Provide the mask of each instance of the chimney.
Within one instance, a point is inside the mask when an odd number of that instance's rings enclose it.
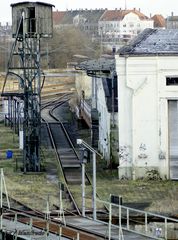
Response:
[[[137,8],[132,9],[135,11],[136,9]]]
[[[140,7],[139,9],[139,13],[141,11]]]
[[[150,18],[152,18],[152,14],[150,12]]]
[[[174,13],[172,11],[171,14],[172,18],[174,15]]]

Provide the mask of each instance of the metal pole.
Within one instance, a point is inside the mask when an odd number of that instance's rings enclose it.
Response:
[[[167,218],[165,218],[165,239],[167,240]]]
[[[93,219],[96,220],[96,154],[97,153],[93,152]]]
[[[49,204],[49,195],[48,193],[47,200],[46,213],[46,220],[49,220],[50,219],[50,215]]]
[[[122,231],[122,221],[121,223],[122,219],[122,215],[121,211],[122,209],[120,204],[119,206],[119,240],[124,240],[123,232]]]
[[[127,10],[127,0],[125,0],[125,10]]]
[[[2,180],[2,184],[4,185],[4,189],[7,201],[8,207],[10,210],[10,202],[8,197],[8,193],[7,190],[4,176],[3,169],[2,170],[1,176]]]
[[[145,213],[145,232],[147,235],[148,227],[148,217],[146,211]]]
[[[112,86],[112,127],[114,127],[114,75],[112,72],[112,80],[111,78]]]
[[[85,217],[85,164],[86,163],[82,162],[82,216]]]
[[[127,207],[127,229],[128,231],[130,227],[129,224],[129,209]]]
[[[62,196],[61,183],[60,186],[60,220],[62,223]]]
[[[61,240],[62,232],[62,227],[60,225],[59,232],[59,240]]]
[[[3,178],[2,180],[3,176],[3,170],[1,167],[1,187],[0,192],[1,190],[0,195],[0,209],[1,217],[0,221],[1,219],[0,228],[1,232],[2,230],[2,204],[3,198],[2,200],[3,194],[2,196],[3,186]]]
[[[47,53],[46,51],[47,55],[47,69],[49,69],[49,46],[47,42]]]
[[[108,240],[112,239],[111,238],[111,230],[112,216],[112,206],[110,202],[109,207],[109,227],[108,236]]]
[[[97,154],[102,158],[104,157],[98,153],[94,148],[90,147],[90,145],[89,145],[84,141],[81,139],[77,139],[77,144],[82,145],[91,151],[93,155],[93,193],[92,191],[93,195],[92,201],[93,207],[93,219],[96,220],[96,154]]]

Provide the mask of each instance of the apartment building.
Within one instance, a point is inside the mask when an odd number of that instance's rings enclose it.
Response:
[[[134,37],[146,28],[153,28],[154,21],[153,20],[142,13],[134,8],[133,10],[121,10],[123,9],[108,10],[103,14],[99,21],[99,35],[102,35],[103,38],[113,39],[115,38],[126,41]]]

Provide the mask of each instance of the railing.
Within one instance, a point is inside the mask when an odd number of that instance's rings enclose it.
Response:
[[[108,210],[109,212],[109,216],[108,217],[109,221],[108,228],[108,239],[112,239],[112,233],[111,229],[116,228],[118,229],[118,232],[122,232],[122,230],[124,230],[135,233],[136,234],[148,237],[155,239],[166,239],[164,240],[173,239],[178,239],[178,220],[173,218],[171,218],[157,214],[140,210],[135,209],[120,205],[115,204],[97,199],[97,206],[101,206],[101,204],[105,206]],[[114,221],[118,223],[114,224]]]

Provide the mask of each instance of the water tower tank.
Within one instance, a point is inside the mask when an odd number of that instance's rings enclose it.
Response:
[[[38,36],[46,38],[51,37],[52,37],[53,28],[52,13],[52,9],[53,5],[47,3],[39,2],[17,2],[19,3],[11,4],[12,10],[12,37],[16,38],[21,36],[30,37],[34,37]],[[17,32],[18,32],[18,36],[17,37]]]

